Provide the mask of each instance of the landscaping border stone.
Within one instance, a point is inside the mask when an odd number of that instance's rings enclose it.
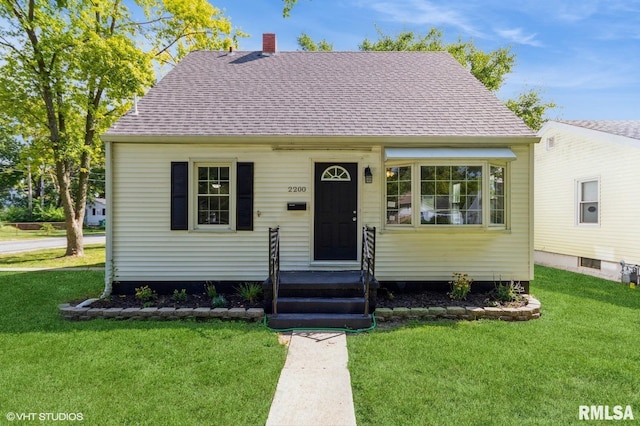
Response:
[[[468,320],[489,319],[507,321],[526,321],[539,318],[541,315],[540,309],[541,305],[539,301],[531,296],[525,295],[527,302],[525,306],[517,308],[501,307],[481,307],[473,306],[461,307],[455,306],[443,308],[439,307],[419,308],[379,308],[375,310],[375,314],[377,322],[399,321],[403,321],[407,319],[426,319],[430,320],[441,319]]]
[[[257,322],[261,321],[264,315],[264,310],[261,308],[229,308],[173,308],[169,307],[159,308],[155,307],[139,308],[91,308],[91,303],[99,299],[94,299],[90,301],[86,301],[74,306],[68,303],[62,304],[58,307],[64,319],[73,321],[90,320],[100,318],[123,320],[163,320],[196,319],[201,320],[214,318],[252,321]]]
[[[97,299],[91,299],[74,306],[67,303],[59,305],[59,310],[64,318],[71,321],[88,320],[99,318],[103,318],[123,320],[162,320],[193,319],[201,320],[215,318],[219,319],[242,320],[260,322],[265,314],[262,308],[178,308],[157,308],[153,307],[145,308],[91,308],[91,304]],[[374,311],[377,322],[400,321],[405,321],[413,319],[432,320],[442,319],[465,320],[491,319],[506,321],[526,321],[539,318],[541,305],[539,301],[531,296],[525,295],[527,302],[525,306],[517,308],[485,307],[470,306],[464,307],[453,306],[444,308],[438,307],[408,308],[404,307],[392,308],[379,308]]]

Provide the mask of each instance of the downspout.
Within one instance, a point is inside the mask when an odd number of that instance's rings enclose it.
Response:
[[[115,271],[115,267],[113,263],[113,246],[112,242],[113,228],[113,223],[112,221],[114,216],[113,211],[113,184],[112,180],[113,176],[112,169],[112,142],[106,140],[105,145],[105,183],[106,215],[105,232],[106,236],[105,263],[105,287],[100,299],[108,298],[112,293]]]

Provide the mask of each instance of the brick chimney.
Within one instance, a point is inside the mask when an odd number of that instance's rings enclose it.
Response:
[[[276,53],[276,34],[274,33],[264,33],[263,36],[263,45],[262,54],[268,56],[272,55]]]

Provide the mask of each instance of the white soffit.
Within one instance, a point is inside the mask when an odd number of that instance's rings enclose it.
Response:
[[[385,161],[390,160],[417,159],[491,159],[511,161],[517,158],[511,149],[507,148],[387,148],[385,151]]]

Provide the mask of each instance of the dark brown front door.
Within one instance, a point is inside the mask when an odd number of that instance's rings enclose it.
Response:
[[[358,168],[357,163],[316,163],[315,167],[314,228],[314,260],[357,260],[357,208]]]

